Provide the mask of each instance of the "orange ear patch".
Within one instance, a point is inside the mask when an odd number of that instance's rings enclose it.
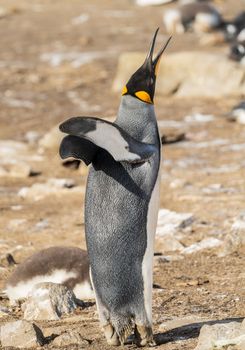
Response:
[[[154,74],[155,72],[156,77],[157,76],[160,64],[160,59],[161,59],[160,57],[156,64]]]
[[[153,104],[153,100],[152,102],[150,95],[147,92],[143,91],[139,91],[135,93],[135,97],[136,96],[141,100],[144,102],[148,103]]]
[[[127,87],[125,86],[127,85],[125,85],[122,90],[122,95],[125,95],[128,91]]]

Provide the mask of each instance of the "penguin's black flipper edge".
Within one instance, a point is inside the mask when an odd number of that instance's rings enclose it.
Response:
[[[95,145],[107,151],[116,161],[120,162],[139,163],[147,161],[157,150],[155,145],[140,142],[133,138],[125,131],[117,125],[98,118],[84,117],[75,117],[69,119],[60,125],[60,130],[65,133],[88,140]]]
[[[69,135],[62,140],[59,150],[60,155],[62,159],[65,159],[70,157],[81,160],[87,165],[88,165],[92,162],[95,155],[98,149],[98,147],[88,140],[75,136]]]

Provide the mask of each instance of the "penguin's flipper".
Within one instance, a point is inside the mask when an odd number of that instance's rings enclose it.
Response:
[[[97,146],[88,140],[75,136],[67,135],[62,141],[59,150],[60,155],[62,159],[65,159],[71,157],[84,161],[85,164],[88,165],[92,162],[96,152],[97,152],[98,148]]]
[[[121,162],[125,161],[131,163],[143,162],[147,160],[155,153],[157,149],[155,145],[139,142],[117,125],[101,119],[88,117],[76,117],[69,119],[60,125],[60,130],[65,133],[86,139],[90,141],[94,144],[110,153],[115,160]]]

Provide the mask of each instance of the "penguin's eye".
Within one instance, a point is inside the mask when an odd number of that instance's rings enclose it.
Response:
[[[152,102],[150,95],[147,92],[143,91],[139,91],[135,93],[135,95],[136,97],[144,102],[148,103],[153,104],[153,100]]]

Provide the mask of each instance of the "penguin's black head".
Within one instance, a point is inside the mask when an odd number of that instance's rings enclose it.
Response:
[[[153,60],[153,54],[156,37],[159,29],[159,27],[156,31],[152,40],[149,52],[142,66],[132,75],[127,84],[123,87],[122,95],[130,95],[146,103],[153,104],[155,90],[156,76],[161,57],[171,38],[171,36],[167,42],[162,48]]]

